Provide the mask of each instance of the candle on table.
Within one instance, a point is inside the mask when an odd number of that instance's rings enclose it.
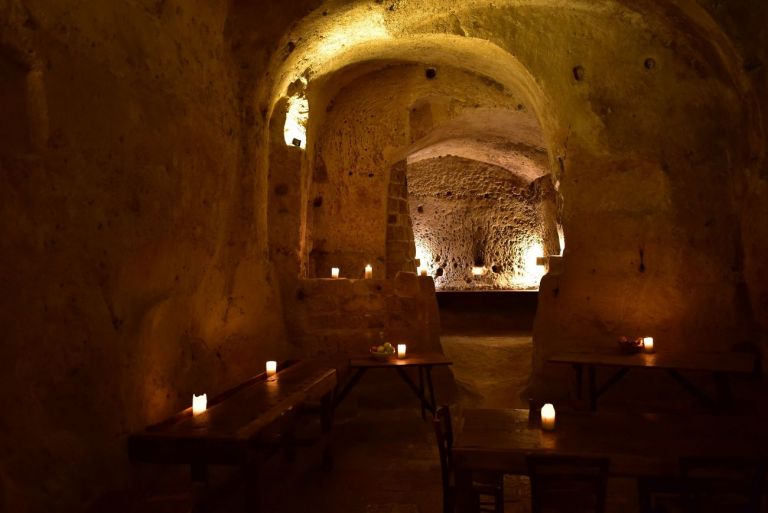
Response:
[[[277,362],[275,361],[267,361],[266,364],[266,376],[269,377],[274,376],[277,370]]]
[[[365,266],[365,276],[364,274],[365,279],[371,279],[372,277],[372,267],[370,264]]]
[[[545,403],[541,409],[541,424],[542,430],[550,431],[555,429],[555,421],[556,415],[554,406],[550,403]]]
[[[335,279],[339,278],[339,268],[335,267],[332,267],[331,272],[331,277]]]
[[[406,357],[406,344],[398,344],[397,347],[397,357],[401,359]]]
[[[193,394],[192,407],[192,411],[193,415],[198,415],[206,411],[207,407],[207,394],[202,394],[199,396]]]
[[[654,341],[653,337],[644,337],[643,340],[643,348],[645,353],[653,353],[654,351]]]

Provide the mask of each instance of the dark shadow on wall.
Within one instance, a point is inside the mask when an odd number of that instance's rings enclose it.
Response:
[[[538,291],[447,291],[437,293],[437,300],[439,309],[442,334],[458,334],[531,333],[538,302]]]

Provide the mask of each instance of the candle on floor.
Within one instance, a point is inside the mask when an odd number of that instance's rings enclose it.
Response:
[[[202,394],[199,396],[193,394],[192,407],[192,411],[193,415],[198,415],[206,411],[207,407],[207,394]]]
[[[549,431],[554,430],[555,426],[555,421],[556,415],[554,406],[550,403],[545,403],[541,409],[541,429]]]
[[[365,276],[364,274],[365,279],[371,279],[372,277],[372,267],[370,264],[365,266]]]
[[[335,279],[339,278],[339,268],[335,267],[332,267],[331,272],[331,277]]]
[[[398,344],[397,347],[397,357],[401,359],[406,357],[406,344]]]
[[[645,353],[653,353],[654,351],[654,341],[653,337],[644,337],[643,340],[643,349]]]
[[[275,361],[267,361],[266,364],[266,376],[269,377],[274,376],[277,370],[277,362]]]

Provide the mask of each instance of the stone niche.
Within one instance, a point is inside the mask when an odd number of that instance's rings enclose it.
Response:
[[[530,182],[509,170],[492,164],[451,156],[421,160],[408,167],[409,206],[413,225],[417,258],[435,279],[437,290],[480,290],[497,289],[516,290],[537,289],[545,268],[537,263],[537,257],[560,253],[555,216],[555,193],[549,174]]]

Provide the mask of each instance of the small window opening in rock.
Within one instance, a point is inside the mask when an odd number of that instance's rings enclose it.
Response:
[[[436,78],[437,72],[438,71],[434,68],[430,67],[425,70],[425,74],[426,78],[431,80],[432,79]]]
[[[653,69],[656,65],[656,61],[652,58],[647,58],[644,62],[644,67],[649,70]]]
[[[286,144],[306,149],[306,130],[308,119],[309,110],[308,101],[305,97],[296,95],[288,99],[288,104],[284,128],[284,138]]]
[[[581,81],[584,79],[585,73],[585,69],[581,66],[580,65],[573,68],[573,75],[576,81]]]
[[[441,267],[436,270],[435,275],[438,277],[443,276],[444,272],[443,268]]]

